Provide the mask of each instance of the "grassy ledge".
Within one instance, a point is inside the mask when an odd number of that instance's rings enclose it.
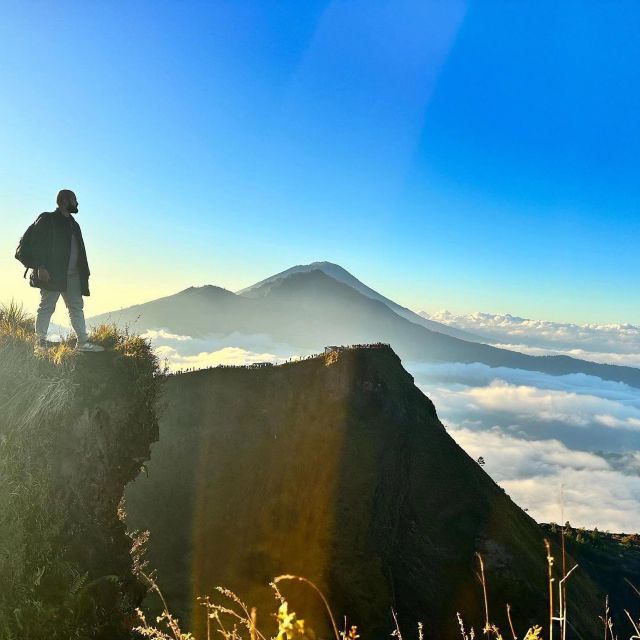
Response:
[[[75,352],[69,339],[41,353],[34,353],[33,319],[14,303],[0,307],[0,577],[0,636],[1,640],[51,638],[129,638],[132,617],[146,590],[131,573],[135,559],[130,555],[135,542],[127,535],[121,501],[125,485],[137,475],[158,435],[157,410],[164,373],[148,341],[108,325],[94,329],[90,339],[108,350],[99,354],[82,354]]]

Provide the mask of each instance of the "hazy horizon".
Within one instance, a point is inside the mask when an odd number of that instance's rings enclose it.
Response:
[[[91,280],[92,295],[85,299],[86,316],[92,316],[118,310],[176,294],[190,287],[216,286],[235,293],[268,277],[299,264],[309,264],[326,260],[310,260],[305,263],[300,263],[284,265],[269,273],[257,271],[253,279],[239,278],[233,274],[227,279],[221,281],[207,280],[186,281],[181,284],[177,281],[172,287],[159,283],[150,283],[141,288],[130,282],[112,283],[103,282],[110,279],[92,275]],[[453,319],[451,324],[455,326],[455,319],[485,316],[513,317],[530,321],[547,322],[580,326],[627,326],[639,327],[638,318],[622,319],[599,319],[581,320],[570,314],[566,317],[553,314],[549,316],[527,316],[515,308],[493,309],[486,307],[473,308],[462,305],[438,306],[434,304],[424,307],[393,293],[393,287],[382,289],[374,283],[341,264],[347,270],[368,286],[397,303],[415,312],[446,324],[448,316]],[[21,278],[24,270],[18,262],[14,261],[18,274],[10,279],[3,291],[3,304],[14,300],[23,306],[28,312],[35,312],[38,302],[38,291],[29,288],[27,281]],[[67,323],[66,309],[61,306],[56,311],[53,321],[63,324]],[[104,288],[111,290],[115,300],[110,296],[99,298]]]

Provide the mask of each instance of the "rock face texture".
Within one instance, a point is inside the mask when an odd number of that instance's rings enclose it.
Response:
[[[276,602],[267,583],[278,574],[296,574],[311,579],[326,594],[341,627],[344,615],[367,638],[387,638],[393,624],[390,610],[396,611],[404,637],[415,637],[417,621],[423,621],[427,638],[460,638],[456,612],[479,631],[484,623],[484,605],[475,552],[484,556],[491,621],[508,633],[505,605],[511,603],[513,620],[520,638],[532,623],[545,624],[548,618],[547,566],[543,532],[447,434],[431,401],[419,391],[393,351],[385,345],[333,351],[305,361],[264,368],[220,368],[169,377],[166,386],[165,409],[148,468],[126,491],[130,525],[151,530],[150,558],[170,606],[187,627],[202,635],[205,620],[194,598],[213,593],[217,584],[230,588],[258,610],[258,623],[271,633]],[[598,632],[604,597],[590,577],[578,570],[569,578],[571,632],[592,637]],[[291,606],[323,638],[330,634],[327,618],[313,590],[301,584],[281,584]],[[559,548],[552,543],[556,569],[561,565]]]
[[[120,508],[125,486],[137,477],[143,464],[150,456],[150,444],[158,439],[158,424],[155,409],[156,384],[138,371],[133,361],[120,354],[106,353],[95,359],[80,358],[73,375],[79,382],[81,392],[76,393],[67,435],[59,440],[58,460],[59,468],[60,494],[68,513],[71,534],[68,539],[68,559],[87,574],[88,581],[97,581],[92,591],[101,616],[96,622],[95,638],[114,639],[131,637],[130,630],[136,607],[140,606],[147,589],[132,572],[132,538],[128,535],[124,515]]]
[[[106,353],[69,356],[62,362],[34,356],[31,341],[4,337],[0,342],[0,508],[0,638],[118,640],[131,638],[136,606],[140,606],[147,588],[133,575],[132,544],[120,507],[125,486],[137,476],[144,461],[150,456],[150,444],[158,438],[156,403],[162,378],[156,360],[144,340],[114,337]]]

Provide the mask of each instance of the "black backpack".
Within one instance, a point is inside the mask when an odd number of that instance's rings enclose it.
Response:
[[[30,225],[20,239],[14,257],[26,267],[23,277],[26,277],[27,271],[37,267],[33,253],[33,237],[35,225],[48,213],[46,212],[39,215],[35,222]]]

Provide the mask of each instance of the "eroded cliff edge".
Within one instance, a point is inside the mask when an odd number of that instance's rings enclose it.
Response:
[[[130,638],[135,609],[144,598],[145,588],[133,574],[132,539],[127,532],[120,505],[125,485],[136,477],[158,435],[157,410],[162,374],[148,344],[139,338],[126,336],[104,327],[94,339],[109,348],[106,353],[77,355],[66,344],[35,357],[28,319],[10,325],[0,316],[0,372],[0,628],[0,638],[65,638],[92,638],[108,640]]]
[[[363,637],[388,637],[393,607],[405,632],[414,635],[416,621],[424,621],[427,637],[459,638],[456,611],[462,611],[467,622],[480,630],[485,619],[482,592],[476,578],[476,550],[485,556],[492,621],[508,630],[504,604],[511,603],[513,619],[521,633],[534,623],[543,624],[548,616],[547,573],[543,532],[446,433],[430,400],[417,389],[395,353],[386,346],[342,350],[278,367],[216,369],[173,376],[167,382],[166,410],[147,474],[138,478],[127,490],[127,503],[134,526],[151,529],[150,557],[174,611],[198,634],[205,623],[195,597],[213,592],[217,584],[232,588],[264,616],[275,609],[268,583],[276,574],[295,573],[311,579],[327,593],[338,617],[358,625]],[[570,596],[573,629],[581,634],[594,635],[605,596],[586,572],[571,576]],[[326,618],[314,595],[301,586],[288,592],[295,609],[323,636],[328,632]],[[553,544],[557,567],[560,550]]]

